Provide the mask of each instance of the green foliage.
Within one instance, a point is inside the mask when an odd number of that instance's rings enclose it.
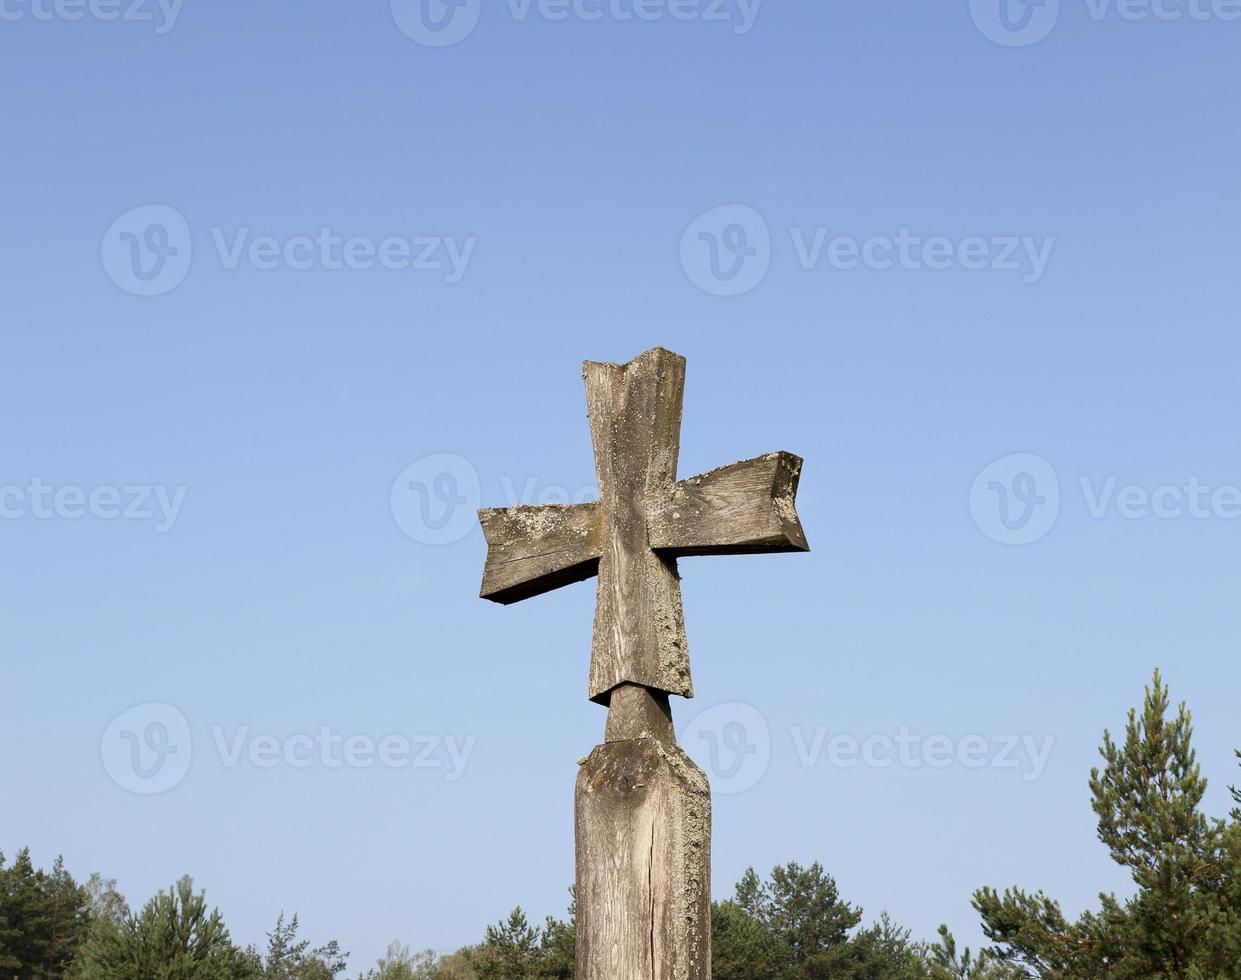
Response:
[[[857,930],[864,913],[841,899],[836,882],[817,862],[808,868],[793,863],[775,868],[765,882],[750,868],[736,887],[734,900],[713,905],[713,975],[716,980],[806,980],[864,978],[879,980],[916,980],[926,976],[925,949],[910,940],[909,932],[896,928],[885,915],[871,928]]]
[[[976,959],[968,948],[958,954],[956,940],[945,925],[940,925],[938,941],[926,950],[926,967],[928,980],[1021,980],[1027,976],[1025,971],[1009,963],[1003,962],[990,951],[983,951]]]
[[[260,973],[265,980],[331,980],[345,971],[348,954],[342,953],[337,942],[333,940],[323,946],[311,949],[309,940],[296,938],[300,922],[295,914],[287,923],[282,912],[273,931],[268,934],[268,951]]]
[[[878,922],[857,934],[852,941],[853,955],[848,971],[841,975],[879,980],[925,980],[930,976],[926,948],[923,944],[912,942],[910,930],[900,928],[893,923],[887,913],[883,911]]]
[[[712,912],[712,963],[714,980],[748,980],[756,976],[776,977],[782,954],[780,945],[774,936],[735,901],[714,902]]]
[[[345,971],[347,955],[341,953],[335,940],[313,950],[307,940],[298,939],[298,917],[286,920],[282,913],[269,937],[265,955],[254,949],[241,950],[232,941],[218,909],[208,909],[204,892],[194,893],[192,879],[183,876],[175,886],[151,899],[138,915],[132,914],[115,888],[115,882],[94,876],[84,891],[94,918],[72,973],[72,980],[332,980]]]
[[[548,917],[543,928],[530,926],[521,907],[516,908],[507,919],[487,929],[484,941],[481,945],[462,951],[464,963],[474,973],[466,975],[481,980],[572,980],[575,967],[575,938],[576,900],[574,895],[569,908],[569,922],[564,922]],[[448,973],[434,973],[435,980],[448,980]]]
[[[84,886],[90,917],[93,923],[99,923],[115,925],[122,923],[129,914],[130,910],[127,902],[117,889],[116,879],[106,879],[98,873],[92,873]]]
[[[481,980],[509,980],[537,976],[536,970],[540,952],[540,932],[529,924],[521,908],[517,907],[510,914],[508,919],[487,928],[484,943],[472,952],[468,958]]]
[[[411,955],[409,948],[398,943],[393,943],[388,948],[385,957],[380,960],[375,968],[363,975],[362,980],[436,980],[441,962],[434,952],[430,950]]]
[[[443,957],[430,950],[412,954],[409,948],[393,942],[389,947],[385,957],[378,962],[377,967],[363,975],[359,980],[477,980],[477,975],[468,962],[469,950],[459,952]]]
[[[571,888],[567,922],[547,917],[542,940],[542,961],[539,976],[551,980],[570,980],[574,977],[576,962],[576,888]]]
[[[234,946],[218,910],[208,911],[204,893],[194,894],[192,880],[186,875],[169,892],[157,894],[138,915],[128,914],[120,923],[93,930],[83,951],[80,976],[85,980],[247,980],[261,975],[252,959]]]
[[[18,852],[13,866],[6,868],[4,855],[0,852],[0,974],[38,980],[65,976],[89,927],[90,917],[87,892],[65,871],[61,858],[57,859],[50,874],[34,868],[27,849]]]
[[[465,952],[457,952],[437,961],[434,966],[434,971],[426,974],[427,980],[476,980],[476,976],[469,964]]]
[[[1157,670],[1140,710],[1130,710],[1122,745],[1106,731],[1100,752],[1105,764],[1091,772],[1090,785],[1099,838],[1116,862],[1130,871],[1135,893],[1123,901],[1108,893],[1100,896],[1100,909],[1068,922],[1059,905],[1043,893],[984,888],[975,893],[974,902],[997,957],[1022,968],[1027,976],[1057,978],[1220,978],[1241,977],[1241,861],[1239,827],[1206,817],[1199,809],[1207,786],[1193,751],[1191,716],[1183,702],[1169,718],[1169,692]]]

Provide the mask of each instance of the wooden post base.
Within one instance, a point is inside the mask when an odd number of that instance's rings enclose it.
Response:
[[[580,980],[711,980],[710,904],[710,848],[711,802],[707,777],[676,744],[653,738],[612,741],[595,748],[579,770],[575,796],[577,891],[577,934],[576,977]]]

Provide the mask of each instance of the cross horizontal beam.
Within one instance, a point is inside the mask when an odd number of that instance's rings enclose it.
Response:
[[[647,539],[652,550],[673,557],[804,552],[810,550],[794,508],[802,460],[790,453],[780,452],[737,463],[676,483],[668,495],[653,505]],[[481,597],[508,605],[596,576],[602,551],[599,502],[570,505],[523,506],[479,511],[488,548]]]
[[[649,546],[655,550],[675,557],[798,552],[810,551],[794,506],[803,460],[791,453],[777,452],[727,466],[677,483],[666,496],[654,503],[648,524]]]
[[[480,510],[479,515],[488,547],[481,596],[502,604],[511,604],[597,575],[601,546],[601,528],[598,502],[575,505],[549,505]]]

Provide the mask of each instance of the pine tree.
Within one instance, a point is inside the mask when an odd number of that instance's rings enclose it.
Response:
[[[41,980],[55,980],[65,976],[72,965],[89,924],[88,895],[66,871],[59,857],[49,873],[34,868],[27,849],[22,849],[9,869],[0,854],[0,968],[6,975]]]
[[[539,930],[530,925],[522,909],[518,907],[512,911],[507,919],[487,928],[484,943],[472,951],[469,957],[471,964],[481,980],[522,980],[538,976],[537,969],[539,964],[541,935]]]
[[[1028,974],[1015,965],[998,960],[993,953],[985,950],[975,958],[968,947],[959,954],[955,938],[946,925],[941,925],[938,930],[939,940],[925,951],[928,980],[1023,980]]]
[[[218,910],[208,910],[204,893],[194,894],[192,880],[186,875],[175,886],[151,899],[138,915],[130,914],[119,924],[93,931],[82,953],[81,980],[257,980],[261,973],[253,959],[234,946]]]
[[[717,980],[821,980],[922,980],[927,977],[924,947],[911,941],[909,933],[893,925],[886,915],[870,928],[858,930],[863,911],[842,900],[835,880],[817,863],[805,868],[795,862],[774,868],[766,883],[750,868],[736,886],[734,900],[713,905],[713,974]]]
[[[9,873],[5,868],[5,854],[0,850],[0,976],[14,976],[23,966],[18,958],[16,946],[20,938],[20,926],[11,907]]]
[[[11,968],[19,976],[39,976],[50,954],[52,925],[52,917],[42,874],[33,867],[28,849],[22,849],[17,854],[12,866],[5,871],[0,886],[0,903],[4,908],[8,935],[0,954],[0,959],[13,964]]]
[[[272,932],[268,933],[268,948],[266,957],[260,966],[264,980],[332,980],[347,968],[347,954],[342,954],[338,943],[334,940],[323,946],[312,949],[309,940],[298,938],[299,920],[296,914],[288,921],[282,912]]]
[[[1009,889],[1002,896],[989,887],[975,892],[974,903],[998,957],[1020,965],[1036,977],[1109,978],[1224,978],[1241,976],[1238,890],[1241,886],[1241,830],[1205,816],[1199,809],[1207,786],[1193,750],[1191,716],[1183,702],[1170,718],[1168,690],[1157,670],[1140,711],[1130,710],[1122,745],[1105,732],[1101,750],[1104,766],[1091,771],[1090,786],[1100,839],[1116,862],[1129,870],[1136,890],[1131,898],[1122,901],[1110,894],[1101,895],[1101,908],[1069,923],[1057,903],[1043,893]]]
[[[761,923],[747,912],[738,901],[714,902],[712,912],[712,975],[715,980],[751,980],[756,976],[776,977],[781,966],[781,951],[778,941]]]
[[[90,912],[88,895],[85,889],[78,885],[64,867],[63,859],[58,856],[49,875],[44,876],[42,881],[47,912],[46,950],[42,967],[42,976],[50,978],[63,977],[71,967],[90,926]]]

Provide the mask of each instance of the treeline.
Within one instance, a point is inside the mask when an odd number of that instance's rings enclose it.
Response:
[[[133,913],[112,882],[95,875],[79,886],[58,861],[50,872],[35,869],[24,849],[9,866],[0,858],[0,978],[16,980],[329,980],[346,975],[348,957],[334,940],[316,948],[299,936],[299,919],[278,918],[264,950],[236,946],[220,915],[186,877]],[[917,943],[885,918],[869,928],[859,928],[863,912],[840,899],[835,881],[817,864],[807,868],[792,864],[775,869],[765,882],[750,870],[736,887],[735,898],[713,906],[715,980],[838,977],[896,978],[1015,977],[1022,973],[972,964],[967,954],[959,961],[946,931],[934,947]],[[415,953],[396,944],[361,980],[515,980],[574,977],[574,908],[571,903],[566,921],[548,918],[543,926],[532,926],[520,908],[489,929],[480,943],[443,958],[431,952]]]
[[[972,898],[990,945],[977,955],[960,950],[944,926],[935,943],[918,942],[884,915],[865,926],[863,911],[841,898],[836,883],[819,864],[778,866],[764,879],[750,869],[736,886],[732,898],[712,905],[713,975],[716,980],[1010,980],[1023,977],[1062,980],[1224,980],[1241,977],[1241,791],[1231,790],[1238,806],[1224,819],[1202,812],[1206,783],[1194,755],[1190,714],[1183,703],[1173,711],[1166,686],[1157,671],[1140,708],[1130,711],[1121,739],[1104,732],[1101,767],[1092,770],[1089,785],[1100,840],[1133,880],[1130,897],[1101,894],[1099,907],[1072,920],[1042,891],[979,889]],[[299,936],[299,920],[279,917],[264,949],[234,945],[220,915],[186,877],[133,912],[114,884],[96,874],[78,884],[58,860],[49,872],[35,868],[24,850],[9,864],[0,853],[0,980],[331,980],[348,975],[347,956],[335,941],[316,946]],[[487,930],[479,943],[444,957],[395,945],[359,980],[527,980],[574,977],[574,908],[571,903],[566,917],[532,925],[520,908]]]
[[[240,948],[232,942],[219,910],[208,908],[204,893],[194,891],[191,879],[183,876],[168,892],[156,895],[137,913],[132,912],[113,881],[95,874],[84,884],[77,884],[58,859],[50,873],[34,868],[26,849],[9,866],[0,853],[0,978],[7,980],[216,980],[331,980],[345,972],[347,957],[334,941],[312,950],[308,941],[298,939],[298,919],[281,916],[268,936],[267,950]]]

